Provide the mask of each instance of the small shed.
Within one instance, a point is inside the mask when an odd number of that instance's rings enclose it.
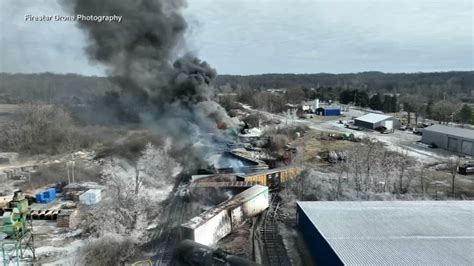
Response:
[[[99,189],[91,189],[79,196],[79,202],[85,205],[94,205],[101,201],[101,190]]]
[[[355,126],[361,127],[369,129],[375,129],[382,126],[386,128],[387,130],[398,129],[400,126],[400,122],[397,118],[390,116],[380,114],[370,113],[365,115],[364,115],[355,119],[354,122]]]
[[[341,114],[341,108],[339,107],[331,106],[327,106],[325,107],[320,107],[316,109],[316,113],[317,115],[328,116],[340,116]]]
[[[78,217],[78,211],[74,209],[75,210],[63,210],[58,214],[57,219],[57,226],[60,227],[73,229],[77,226],[79,222]]]
[[[0,164],[8,164],[15,163],[17,160],[19,156],[19,154],[15,152],[0,152]]]
[[[474,130],[465,128],[461,128],[449,126],[441,125],[433,125],[423,129],[422,134],[422,142],[426,144],[432,145],[434,144],[438,147],[444,149],[454,152],[474,156]]]

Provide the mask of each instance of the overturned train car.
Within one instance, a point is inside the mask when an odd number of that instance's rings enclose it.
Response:
[[[233,229],[241,225],[246,219],[257,215],[269,207],[269,192],[268,187],[260,185],[255,185],[230,199],[225,201],[214,207],[193,218],[187,222],[181,225],[181,234],[184,239],[189,239],[204,245],[213,245],[222,238],[231,233]]]
[[[180,265],[199,266],[221,266],[254,266],[261,265],[251,261],[225,252],[219,249],[214,249],[204,245],[195,242],[190,240],[183,240],[178,246],[174,255],[178,262],[180,262]]]
[[[297,177],[301,173],[301,169],[298,167],[285,167],[281,168],[277,168],[243,175],[237,175],[237,181],[257,182],[261,185],[268,186],[272,190],[279,189],[282,183],[284,183]]]

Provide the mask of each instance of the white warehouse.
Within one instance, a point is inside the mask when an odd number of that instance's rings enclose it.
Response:
[[[365,115],[364,115],[355,119],[354,122],[355,126],[371,129],[376,129],[377,127],[384,126],[387,130],[398,129],[400,126],[400,122],[397,118],[390,116],[380,114],[370,113]]]

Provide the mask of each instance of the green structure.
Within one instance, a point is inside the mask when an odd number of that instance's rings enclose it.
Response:
[[[30,250],[35,260],[34,240],[32,232],[32,221],[27,218],[29,207],[28,201],[24,196],[21,191],[17,191],[14,195],[13,200],[9,202],[8,208],[4,210],[3,216],[1,218],[0,236],[1,252],[3,261],[3,265],[9,265],[13,260],[16,265],[20,265],[20,261],[23,257],[26,250]]]

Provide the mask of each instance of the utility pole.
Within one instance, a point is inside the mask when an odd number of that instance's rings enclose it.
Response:
[[[66,168],[67,172],[68,184],[70,184],[71,183],[69,169],[69,162],[66,162]]]
[[[72,178],[72,182],[75,183],[75,176],[74,171],[75,163],[72,153],[71,156],[71,166]]]
[[[75,184],[75,174],[74,172],[75,162],[73,158],[73,156],[71,153],[71,160],[66,162],[67,175],[68,179],[68,184],[71,184],[71,179],[73,184],[74,182]]]

